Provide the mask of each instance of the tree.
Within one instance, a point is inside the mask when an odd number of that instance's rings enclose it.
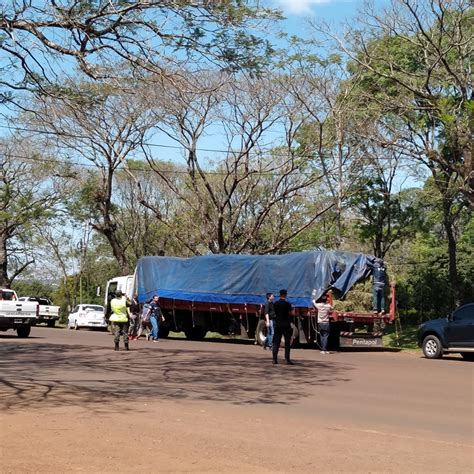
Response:
[[[151,168],[184,206],[179,220],[187,219],[184,226],[164,218],[160,209],[149,202],[144,192],[140,192],[142,203],[154,211],[156,216],[190,252],[197,254],[209,251],[214,253],[271,252],[282,252],[295,236],[313,223],[320,215],[333,206],[333,201],[314,200],[313,214],[298,215],[302,200],[309,203],[310,188],[321,179],[320,173],[315,172],[306,158],[298,155],[296,136],[307,115],[300,113],[300,107],[273,78],[248,80],[244,77],[237,81],[227,74],[210,72],[197,76],[182,75],[187,79],[170,81],[160,78],[160,86],[153,89],[159,93],[153,99],[159,118],[156,122],[156,129],[177,142],[183,149],[186,176],[178,181],[165,172],[151,150],[147,150],[147,159]],[[210,160],[199,146],[207,133],[218,134],[225,140],[220,157]],[[281,138],[269,149],[267,143],[271,131],[278,131]],[[265,227],[277,218],[272,233]]]
[[[367,161],[362,145],[361,135],[368,127],[367,116],[355,107],[354,91],[357,87],[357,78],[349,74],[341,56],[330,50],[318,52],[319,42],[309,39],[292,39],[291,44],[293,49],[288,56],[281,59],[285,73],[283,85],[307,114],[307,118],[297,136],[300,154],[312,159],[314,165],[324,177],[322,181],[335,204],[331,211],[334,231],[331,240],[332,247],[338,248],[344,245],[347,239],[345,215],[349,197],[355,192],[360,185],[362,172]]]
[[[33,112],[26,116],[26,120],[38,130],[44,143],[53,143],[60,154],[67,152],[69,156],[86,164],[76,175],[76,199],[71,211],[80,219],[90,221],[93,228],[107,239],[123,273],[129,273],[132,269],[126,250],[131,240],[122,240],[124,234],[120,234],[116,217],[118,210],[114,200],[114,189],[116,172],[129,156],[132,156],[140,150],[144,139],[149,133],[155,119],[151,116],[147,105],[140,100],[140,95],[129,93],[125,87],[139,87],[135,82],[128,82],[121,87],[114,88],[94,83],[79,81],[67,84],[71,91],[79,91],[79,93],[58,99],[48,96],[37,99]]]
[[[0,286],[9,287],[13,281],[17,277],[35,262],[35,252],[32,244],[32,234],[35,225],[47,225],[47,219],[55,213],[64,192],[62,179],[55,172],[56,161],[50,157],[48,162],[35,148],[32,144],[22,140],[11,140],[0,141],[0,181],[2,185],[0,189]]]
[[[89,78],[102,79],[120,76],[120,69],[116,68],[116,63],[125,62],[127,67],[132,66],[140,75],[142,71],[161,73],[169,64],[206,62],[231,70],[248,70],[257,73],[267,62],[271,48],[267,40],[255,34],[262,22],[279,18],[279,14],[273,10],[261,7],[258,2],[243,2],[239,0],[206,1],[200,2],[189,1],[109,0],[69,0],[37,2],[30,0],[11,0],[3,5],[0,14],[0,70],[3,78],[0,83],[3,88],[1,98],[11,100],[11,92],[24,89],[56,95],[61,93],[60,83],[64,74],[70,75],[76,64]]]
[[[128,261],[134,266],[137,260],[144,255],[188,255],[189,251],[181,241],[185,241],[186,232],[182,224],[182,217],[187,215],[187,211],[176,195],[150,167],[146,161],[132,160],[127,160],[128,171],[120,170],[115,174],[115,190],[113,198],[116,205],[114,216],[120,241],[128,243],[126,250]],[[178,189],[184,186],[185,169],[170,162],[159,163],[154,163],[166,174],[169,180],[173,180]],[[148,207],[141,204],[142,196],[146,196]],[[150,208],[159,209],[160,220]],[[135,178],[139,181],[140,187],[136,185]],[[133,172],[133,179],[128,173]]]
[[[427,166],[443,199],[443,223],[448,244],[450,284],[454,300],[459,301],[460,292],[457,269],[455,223],[460,196],[472,208],[474,204],[473,180],[472,139],[474,135],[474,117],[472,76],[473,10],[468,0],[455,0],[450,2],[399,0],[393,2],[389,8],[381,13],[369,8],[365,11],[360,26],[350,26],[344,38],[337,38],[329,31],[325,32],[337,41],[340,50],[347,55],[350,69],[360,83],[358,89],[359,107],[366,107],[379,116],[384,128],[390,130],[391,140],[379,144],[397,150],[409,158]]]

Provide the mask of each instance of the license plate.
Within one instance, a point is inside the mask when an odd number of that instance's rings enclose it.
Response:
[[[20,324],[24,321],[21,319],[14,319],[14,323],[16,323]]]

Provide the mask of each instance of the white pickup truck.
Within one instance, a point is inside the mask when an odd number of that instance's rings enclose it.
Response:
[[[48,327],[54,327],[57,320],[59,320],[60,314],[60,306],[53,306],[51,301],[45,297],[35,297],[29,296],[27,297],[20,297],[18,301],[25,302],[35,302],[39,304],[39,310],[37,323],[46,323]]]
[[[24,338],[28,337],[31,330],[31,326],[36,324],[39,311],[39,306],[37,302],[20,302],[15,292],[9,289],[0,289],[0,331],[5,331],[9,329],[13,329],[16,330],[19,337]]]

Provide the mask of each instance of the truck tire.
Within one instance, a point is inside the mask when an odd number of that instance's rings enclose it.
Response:
[[[47,327],[50,327],[51,328],[55,326],[55,320],[48,320],[47,323]]]
[[[26,338],[30,335],[31,327],[29,326],[21,326],[17,328],[17,333],[18,337],[22,338]]]
[[[255,337],[257,343],[262,347],[264,343],[267,336],[267,330],[266,323],[264,320],[260,320],[257,325]]]
[[[299,340],[298,335],[299,337],[299,333],[298,329],[295,324],[291,323],[292,334],[291,339],[291,346],[293,347]],[[282,336],[281,342],[280,345],[281,348],[284,348],[285,342],[285,336]]]
[[[434,335],[429,335],[424,338],[422,345],[422,349],[424,354],[426,358],[432,359],[436,359],[441,357],[443,353],[442,345],[438,337]]]
[[[472,352],[461,352],[461,355],[465,360],[470,361],[474,361],[474,353]]]
[[[193,340],[195,341],[199,341],[204,339],[207,333],[207,329],[201,326],[195,326],[190,328],[186,328],[184,331],[187,339]]]

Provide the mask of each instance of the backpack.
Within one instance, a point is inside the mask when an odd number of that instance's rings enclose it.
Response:
[[[150,305],[148,304],[144,304],[141,315],[141,320],[143,323],[147,323],[150,321],[150,317],[149,313]]]

